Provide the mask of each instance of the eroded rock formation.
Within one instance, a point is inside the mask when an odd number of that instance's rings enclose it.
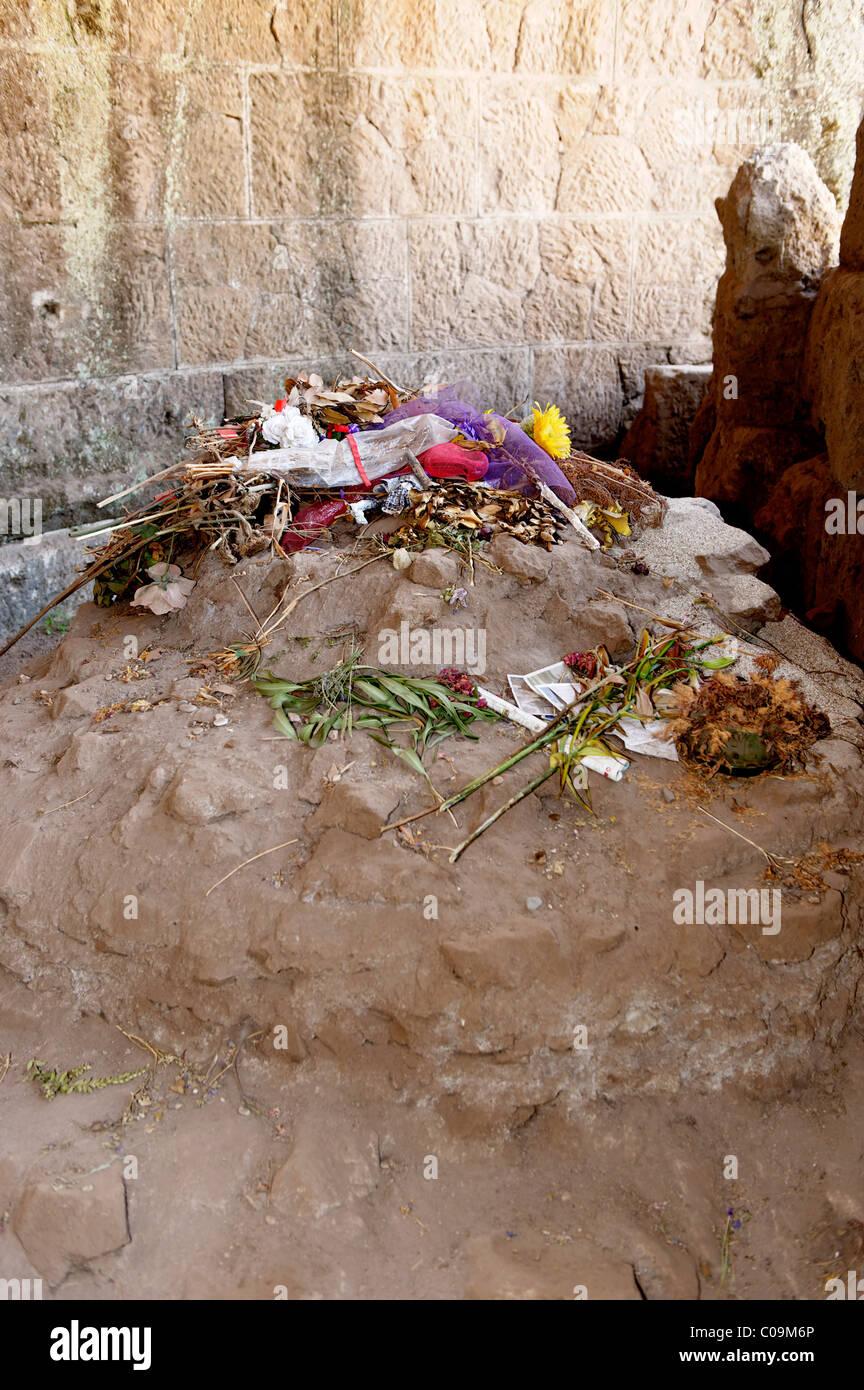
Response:
[[[832,264],[837,252],[837,221],[831,197],[803,152],[790,145],[765,150],[740,167],[727,198],[718,203],[727,249],[727,268],[719,286],[714,322],[714,372],[712,387],[690,434],[697,455],[696,490],[732,507],[741,519],[753,524],[773,553],[775,581],[815,627],[832,632],[859,660],[864,654],[864,548],[858,528],[857,490],[864,487],[864,135],[859,129],[857,158],[848,213],[839,238],[839,265]]]

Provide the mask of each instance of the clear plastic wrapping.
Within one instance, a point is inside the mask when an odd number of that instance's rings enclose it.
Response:
[[[237,462],[235,472],[265,472],[285,476],[299,487],[321,487],[331,489],[354,486],[365,482],[363,473],[370,482],[396,470],[405,464],[407,450],[416,455],[433,446],[450,442],[455,438],[456,429],[437,413],[417,412],[407,419],[389,420],[383,428],[364,430],[335,439],[323,439],[313,448],[296,445],[272,450],[260,450]]]

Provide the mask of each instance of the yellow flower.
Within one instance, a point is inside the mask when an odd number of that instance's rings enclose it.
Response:
[[[541,410],[539,404],[535,402],[532,419],[529,423],[529,430],[535,442],[553,458],[563,458],[569,455],[572,447],[569,429],[565,418],[558,407],[547,403],[546,410]]]
[[[602,510],[602,515],[607,518],[610,525],[619,535],[626,536],[630,535],[629,519],[627,513],[625,513],[619,504],[614,504],[613,506]]]

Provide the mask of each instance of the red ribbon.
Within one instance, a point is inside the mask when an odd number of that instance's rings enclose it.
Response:
[[[367,488],[371,487],[370,480],[364,468],[354,434],[348,433],[347,437],[352,453],[356,469],[363,483]]]

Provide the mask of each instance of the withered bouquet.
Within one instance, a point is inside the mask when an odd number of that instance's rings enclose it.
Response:
[[[285,395],[272,405],[264,402],[249,402],[262,408],[260,415],[234,418],[217,427],[207,427],[193,420],[193,429],[186,438],[186,448],[193,456],[189,463],[190,467],[199,467],[291,442],[314,444],[319,439],[354,428],[362,429],[381,424],[388,413],[415,396],[416,392],[402,389],[382,377],[356,377],[336,380],[327,388],[319,374],[300,372],[296,378],[286,378],[284,384]]]
[[[370,425],[382,423],[384,416],[416,393],[401,391],[388,381],[356,376],[348,380],[338,380],[328,389],[318,374],[300,373],[297,378],[286,378],[284,405],[297,408],[310,418],[323,436],[330,429],[355,425],[364,428]]]
[[[684,685],[675,687],[678,717],[671,727],[682,762],[710,777],[718,772],[735,775],[753,775],[772,769],[789,772],[804,765],[809,748],[831,731],[827,717],[808,703],[799,687],[792,680],[775,678],[771,670],[761,670],[746,678],[722,671],[696,690]]]
[[[465,539],[488,540],[498,533],[505,532],[526,543],[541,544],[547,551],[559,542],[566,523],[542,498],[526,496],[519,492],[488,488],[465,482],[450,481],[422,492],[406,515],[406,523],[391,537],[394,543],[404,546],[441,544],[441,532],[461,531],[469,534]]]

